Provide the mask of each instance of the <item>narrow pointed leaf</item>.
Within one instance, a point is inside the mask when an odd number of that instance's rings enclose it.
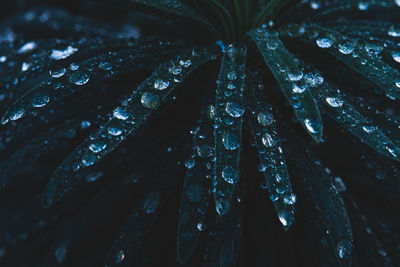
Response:
[[[324,82],[312,92],[318,100],[319,104],[323,107],[328,116],[356,136],[361,140],[382,154],[388,157],[396,160],[400,160],[400,149],[384,132],[380,127],[378,123],[366,117],[361,113],[350,103],[346,99],[345,95],[343,95],[339,89],[335,89],[332,85],[327,82]]]
[[[257,29],[250,32],[250,35],[257,45],[259,50],[263,56],[266,63],[278,82],[285,96],[293,108],[298,119],[306,130],[316,142],[321,141],[323,130],[322,120],[317,106],[308,86],[303,79],[303,71],[298,67],[285,47],[278,37],[278,33],[268,30]]]
[[[205,223],[206,212],[208,208],[209,194],[208,195],[210,185],[208,180],[211,178],[212,172],[213,142],[213,132],[212,123],[206,118],[205,113],[206,108],[203,108],[202,118],[198,121],[198,125],[195,130],[193,138],[193,145],[191,158],[187,160],[185,164],[188,170],[186,172],[180,206],[177,239],[177,256],[180,263],[187,262],[195,250],[201,234],[205,229]]]
[[[376,56],[364,46],[361,44],[347,37],[329,29],[313,25],[315,26],[306,27],[306,33],[302,35],[301,40],[311,43],[325,50],[344,63],[380,87],[392,98],[400,98],[400,72],[393,68]]]
[[[288,160],[290,166],[297,179],[300,179],[311,197],[314,201],[315,206],[320,215],[320,218],[323,223],[327,233],[327,238],[331,245],[338,260],[339,266],[351,267],[351,262],[353,243],[353,237],[350,223],[343,200],[333,184],[332,178],[325,171],[323,165],[319,162],[308,148],[304,145],[304,141],[298,137],[293,131],[286,129],[286,133],[290,138],[287,139],[287,143],[290,153]]]
[[[7,122],[17,120],[28,114],[32,113],[50,104],[61,100],[70,95],[87,87],[113,77],[142,67],[144,62],[158,58],[159,54],[147,53],[143,51],[140,52],[136,49],[116,52],[116,54],[105,54],[93,57],[77,64],[51,69],[46,79],[28,91],[12,104],[3,116],[1,123],[6,124]]]
[[[260,162],[258,170],[262,171],[265,177],[265,184],[270,195],[270,198],[274,205],[277,214],[280,221],[287,231],[290,228],[294,221],[296,196],[293,194],[290,180],[286,165],[286,161],[284,156],[281,142],[278,133],[275,120],[271,112],[272,108],[265,100],[261,94],[257,92],[253,92],[248,102],[251,109],[250,121],[249,122],[252,134],[256,142],[256,146]],[[252,89],[258,88],[253,85]]]
[[[74,150],[71,155],[66,158],[56,170],[48,184],[43,199],[43,204],[47,206],[64,195],[78,179],[77,170],[92,166],[117,147],[123,141],[129,136],[133,135],[137,129],[139,129],[156,109],[165,102],[172,91],[191,73],[199,67],[211,59],[214,55],[207,49],[202,50],[192,50],[185,53],[162,65],[134,91],[130,97],[114,110],[112,115],[107,123],[96,133]]]
[[[245,75],[246,51],[232,46],[228,49],[222,60],[219,77],[217,83],[214,122],[214,131],[215,159],[213,189],[217,214],[221,215],[225,214],[229,211],[231,199],[235,188],[235,184],[239,181],[240,177],[239,165],[242,129],[242,121],[245,110],[243,106],[243,92],[245,89]]]

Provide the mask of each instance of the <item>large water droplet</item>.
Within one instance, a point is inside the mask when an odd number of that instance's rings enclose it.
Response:
[[[122,134],[122,132],[121,125],[119,123],[115,122],[111,122],[107,129],[107,131],[110,135],[114,136],[118,136]]]
[[[159,96],[153,93],[149,92],[144,92],[141,97],[141,102],[144,107],[148,108],[153,109],[158,107],[160,101]]]
[[[130,114],[126,109],[127,108],[120,107],[118,107],[113,110],[113,116],[118,119],[121,120],[127,120],[129,118]]]
[[[50,75],[54,78],[59,78],[63,76],[66,72],[66,69],[64,68],[59,68],[61,69],[51,70],[49,71]]]
[[[31,103],[33,107],[38,108],[45,106],[50,100],[50,97],[47,95],[41,94],[37,94],[32,98]]]
[[[61,60],[66,58],[78,51],[78,49],[71,46],[68,46],[66,49],[62,50],[55,50],[57,49],[52,50],[50,57],[51,59],[56,60]]]
[[[221,174],[223,179],[227,182],[231,184],[234,184],[238,182],[239,178],[239,171],[235,168],[233,166],[227,165],[225,166],[223,166],[222,172]]]
[[[70,82],[76,85],[83,85],[87,83],[89,81],[90,77],[88,74],[82,71],[76,71],[70,75],[69,80]]]
[[[319,37],[321,38],[317,38],[316,41],[317,45],[321,48],[330,48],[333,44],[333,40],[327,37]]]
[[[238,149],[240,145],[238,137],[234,134],[231,132],[227,131],[223,133],[222,140],[225,148],[229,150],[234,150]]]
[[[267,133],[267,132],[263,134],[262,138],[262,142],[264,145],[264,146],[268,148],[271,147],[275,146],[277,144],[278,138],[275,133]]]
[[[228,102],[226,105],[225,111],[232,117],[233,117],[237,118],[242,116],[245,110],[239,103],[233,102]]]

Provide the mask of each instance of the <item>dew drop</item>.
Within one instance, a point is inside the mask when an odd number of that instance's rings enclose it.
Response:
[[[297,71],[289,72],[288,74],[288,78],[292,81],[300,81],[303,77],[303,72],[300,70],[295,70]]]
[[[121,120],[127,120],[129,118],[130,114],[125,108],[121,107],[118,107],[113,110],[113,116],[118,119]]]
[[[222,137],[222,141],[225,148],[229,150],[234,150],[238,149],[240,145],[238,137],[234,134],[228,131],[225,131]]]
[[[320,131],[320,127],[319,123],[314,122],[309,119],[305,119],[304,122],[305,125],[308,131],[314,134],[319,133]]]
[[[185,161],[185,167],[188,169],[192,169],[195,165],[195,159],[189,159]]]
[[[156,79],[154,83],[154,87],[156,90],[160,90],[161,91],[167,89],[169,85],[169,82],[168,81],[164,81],[161,79]]]
[[[333,40],[327,37],[321,37],[316,40],[317,45],[321,48],[328,48],[332,47],[333,43]]]
[[[346,55],[350,54],[355,50],[355,46],[353,42],[348,40],[346,40],[344,41],[338,45],[338,48],[341,53]]]
[[[82,71],[76,71],[70,75],[69,80],[70,82],[76,85],[83,85],[89,82],[90,76],[86,73]]]
[[[269,148],[275,146],[277,143],[278,139],[276,135],[277,134],[272,133],[270,134],[266,132],[266,133],[263,134],[262,139],[262,143],[263,143],[265,147]]]
[[[245,109],[239,104],[235,102],[228,102],[226,105],[225,111],[232,117],[237,118],[242,116],[245,111]]]
[[[55,78],[59,78],[63,76],[66,72],[66,69],[64,68],[60,68],[62,69],[50,70],[49,72],[51,76],[51,77]]]
[[[306,89],[306,87],[304,86],[298,86],[297,84],[293,83],[293,86],[292,91],[295,93],[299,93],[297,94],[303,93]]]
[[[378,128],[375,126],[367,125],[362,127],[365,132],[368,133],[372,133]]]
[[[267,112],[260,112],[259,114],[258,112],[257,119],[259,124],[264,127],[268,126],[274,123],[274,119],[271,113]]]
[[[78,51],[78,49],[71,46],[69,46],[66,49],[62,50],[58,50],[56,49],[52,50],[50,57],[51,59],[56,60],[60,60],[65,59],[72,55],[73,54]]]
[[[399,63],[400,63],[400,52],[398,51],[392,51],[392,56],[393,60]]]
[[[337,244],[337,251],[339,258],[343,259],[347,259],[350,258],[352,250],[352,243],[348,240],[344,240],[346,239],[342,240]]]
[[[277,49],[278,45],[278,42],[272,39],[269,39],[267,42],[267,47],[269,50],[273,50]]]
[[[97,153],[98,153],[104,150],[106,148],[107,144],[101,141],[98,141],[94,143],[89,146],[89,148],[92,152]]]
[[[108,125],[107,131],[110,135],[114,136],[118,136],[122,134],[122,132],[121,125],[118,123],[110,123],[109,127]]]
[[[23,107],[20,106],[12,108],[9,112],[9,119],[13,121],[15,121],[21,118],[25,115],[25,109]]]
[[[197,224],[197,229],[202,232],[203,231],[206,229],[206,225],[204,223],[200,222]]]
[[[36,94],[32,99],[31,101],[31,105],[36,108],[39,108],[44,106],[50,101],[50,97],[47,95],[40,94]]]
[[[327,96],[326,101],[330,106],[335,108],[340,107],[343,105],[344,101],[338,98],[334,97],[328,97]]]
[[[159,96],[153,93],[149,92],[144,92],[141,97],[141,102],[143,106],[147,108],[154,109],[158,107],[160,101]]]
[[[97,159],[96,155],[95,155],[91,153],[85,153],[82,158],[82,164],[87,167],[94,165],[94,163],[95,163]]]
[[[221,174],[223,179],[230,184],[235,184],[238,182],[239,178],[239,171],[235,168],[233,166],[227,165],[225,166],[223,166],[222,172]]]

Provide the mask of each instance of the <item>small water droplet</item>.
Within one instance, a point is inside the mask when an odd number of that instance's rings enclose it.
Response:
[[[97,160],[97,156],[91,153],[85,153],[82,158],[82,164],[87,167],[94,165],[94,164]]]
[[[51,70],[49,72],[51,76],[51,77],[55,78],[59,78],[63,76],[66,73],[66,69],[64,68],[59,68],[61,69]]]
[[[229,150],[234,150],[238,149],[240,145],[238,137],[236,135],[229,131],[225,131],[222,137],[222,141],[224,145],[225,148]]]
[[[296,71],[292,71],[288,73],[288,78],[292,81],[300,81],[303,77],[303,72],[300,70],[294,70]]]
[[[373,133],[377,128],[376,126],[368,125],[362,127],[365,132],[368,133]]]
[[[343,54],[347,55],[352,53],[355,49],[355,45],[352,41],[348,40],[344,40],[346,41],[341,42],[338,46],[339,51]]]
[[[130,114],[126,109],[127,108],[122,107],[118,107],[113,110],[113,116],[118,119],[121,120],[127,120],[129,118]]]
[[[226,166],[223,166],[222,172],[221,174],[223,179],[227,182],[231,184],[234,184],[238,182],[239,178],[239,171],[235,168],[234,167],[229,165],[224,165]]]
[[[276,145],[278,141],[278,137],[273,133],[269,133],[267,132],[262,135],[262,143],[263,143],[265,147],[269,148],[274,146]]]
[[[333,40],[327,37],[319,37],[321,38],[317,38],[316,41],[317,45],[321,48],[328,48],[332,47],[333,43]]]
[[[161,90],[159,91],[167,89],[169,87],[169,83],[168,81],[164,81],[161,79],[156,79],[154,83],[154,88],[157,90]]]
[[[106,148],[107,144],[101,141],[98,141],[94,143],[89,146],[89,149],[94,153],[98,153],[104,150]]]
[[[202,232],[203,231],[206,229],[206,225],[204,223],[200,222],[197,224],[197,229]]]
[[[112,70],[113,67],[112,66],[109,62],[100,62],[98,66],[98,68],[102,69],[103,70],[108,71]]]
[[[308,131],[315,134],[320,132],[320,124],[316,122],[309,120],[311,119],[306,119],[305,118],[304,123]]]
[[[185,161],[185,167],[188,169],[192,169],[195,165],[195,159],[189,159]]]
[[[107,129],[107,131],[110,135],[114,136],[118,136],[122,134],[121,124],[120,126],[120,124],[115,122],[111,122]]]
[[[344,104],[344,101],[336,97],[328,97],[327,96],[326,101],[330,106],[335,108],[340,107]]]
[[[36,42],[31,41],[31,42],[26,43],[18,49],[18,53],[21,54],[30,52],[35,49],[37,48],[37,46]]]
[[[400,63],[400,52],[398,51],[392,51],[392,56],[393,60],[394,60],[399,63]]]
[[[297,199],[296,195],[292,194],[290,195],[288,195],[283,198],[284,203],[286,204],[291,205],[295,204]]]
[[[50,57],[51,59],[56,60],[60,60],[68,58],[71,55],[78,51],[78,49],[71,46],[68,46],[66,49],[62,50],[58,50],[56,49],[52,50]]]
[[[8,116],[10,120],[14,121],[19,119],[23,117],[25,114],[25,109],[23,107],[19,106],[15,107],[13,107],[9,112],[9,116]]]
[[[352,250],[352,244],[349,240],[343,239],[345,240],[341,240],[337,245],[337,251],[339,258],[343,259],[347,259],[350,258]]]
[[[258,122],[260,125],[265,127],[270,125],[274,123],[274,119],[272,114],[268,112],[260,112],[259,114],[258,112],[257,118]]]
[[[76,85],[83,85],[89,82],[90,76],[86,73],[82,71],[76,71],[70,75],[69,80],[70,82]]]
[[[50,97],[47,95],[41,94],[37,94],[32,98],[31,103],[31,105],[36,108],[39,108],[45,106],[50,101]]]
[[[292,91],[295,93],[299,93],[297,94],[303,93],[306,89],[306,87],[304,86],[298,86],[297,84],[293,83],[293,86]]]

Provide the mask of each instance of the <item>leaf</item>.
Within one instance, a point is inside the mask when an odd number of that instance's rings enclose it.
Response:
[[[334,251],[340,266],[351,266],[351,257],[353,245],[353,238],[350,223],[343,200],[337,191],[333,184],[332,179],[325,171],[323,166],[306,146],[303,140],[298,137],[295,133],[288,128],[284,128],[285,132],[288,137],[286,140],[289,153],[288,161],[290,169],[296,180],[302,181],[309,195],[314,201],[315,206],[319,213],[320,218],[327,232],[327,238]]]
[[[105,156],[119,146],[128,136],[132,136],[146,121],[157,108],[166,101],[171,92],[190,74],[199,67],[215,56],[210,50],[199,50],[187,51],[181,55],[160,66],[157,70],[138,87],[127,100],[123,101],[121,105],[115,108],[107,123],[92,136],[75,149],[70,156],[67,157],[56,170],[48,184],[43,199],[43,205],[48,206],[63,196],[67,191],[71,189],[74,183],[78,181],[77,170],[86,168],[95,164]]]
[[[276,126],[276,122],[271,112],[273,108],[266,101],[262,94],[254,91],[257,87],[253,84],[251,88],[253,91],[250,96],[248,102],[251,109],[251,113],[249,122],[253,138],[255,139],[260,163],[258,168],[265,175],[265,185],[270,194],[270,198],[274,205],[277,214],[280,221],[286,230],[290,228],[294,221],[296,196],[292,193],[292,188],[280,139]]]
[[[229,211],[231,199],[236,184],[240,178],[239,164],[240,160],[240,152],[242,129],[242,122],[245,109],[243,105],[243,94],[246,84],[245,72],[246,56],[246,51],[233,46],[229,46],[222,60],[220,72],[217,83],[214,122],[214,135],[215,157],[213,188],[216,210],[219,215],[224,215]]]
[[[69,66],[58,67],[51,69],[46,79],[28,91],[13,103],[3,116],[2,120],[2,124],[17,120],[29,114],[54,102],[56,102],[76,92],[117,75],[120,75],[129,71],[143,67],[144,62],[149,63],[153,61],[158,62],[160,53],[154,54],[150,48],[150,53],[142,49],[135,48],[131,49],[99,55],[88,59],[78,64],[72,64]]]
[[[363,45],[347,37],[329,29],[314,25],[312,26],[306,27],[306,33],[302,35],[301,40],[318,46],[334,56],[339,60],[343,62],[378,86],[383,88],[387,95],[393,98],[400,98],[400,73],[389,65],[384,62],[379,58],[368,52]]]
[[[182,264],[189,260],[196,248],[201,234],[205,229],[205,220],[209,202],[209,190],[210,185],[208,180],[210,179],[212,174],[213,140],[213,129],[210,121],[206,118],[201,118],[193,134],[192,156],[185,163],[187,169],[181,199],[178,227],[177,242],[177,253],[178,261]],[[203,107],[202,117],[205,117],[205,112],[206,108]]]
[[[338,89],[334,89],[332,85],[327,82],[323,82],[320,86],[313,89],[313,95],[317,98],[319,103],[324,109],[328,116],[360,139],[380,153],[387,157],[400,161],[400,149],[384,132],[380,127],[378,123],[366,117],[362,114],[352,105],[346,100],[346,96]]]
[[[263,56],[266,63],[278,82],[283,93],[293,108],[298,119],[310,135],[316,142],[320,142],[323,134],[323,126],[321,117],[317,106],[311,93],[309,88],[303,78],[303,71],[299,69],[295,62],[278,37],[277,33],[269,30],[259,29],[250,32],[250,35],[257,45],[259,50]]]

